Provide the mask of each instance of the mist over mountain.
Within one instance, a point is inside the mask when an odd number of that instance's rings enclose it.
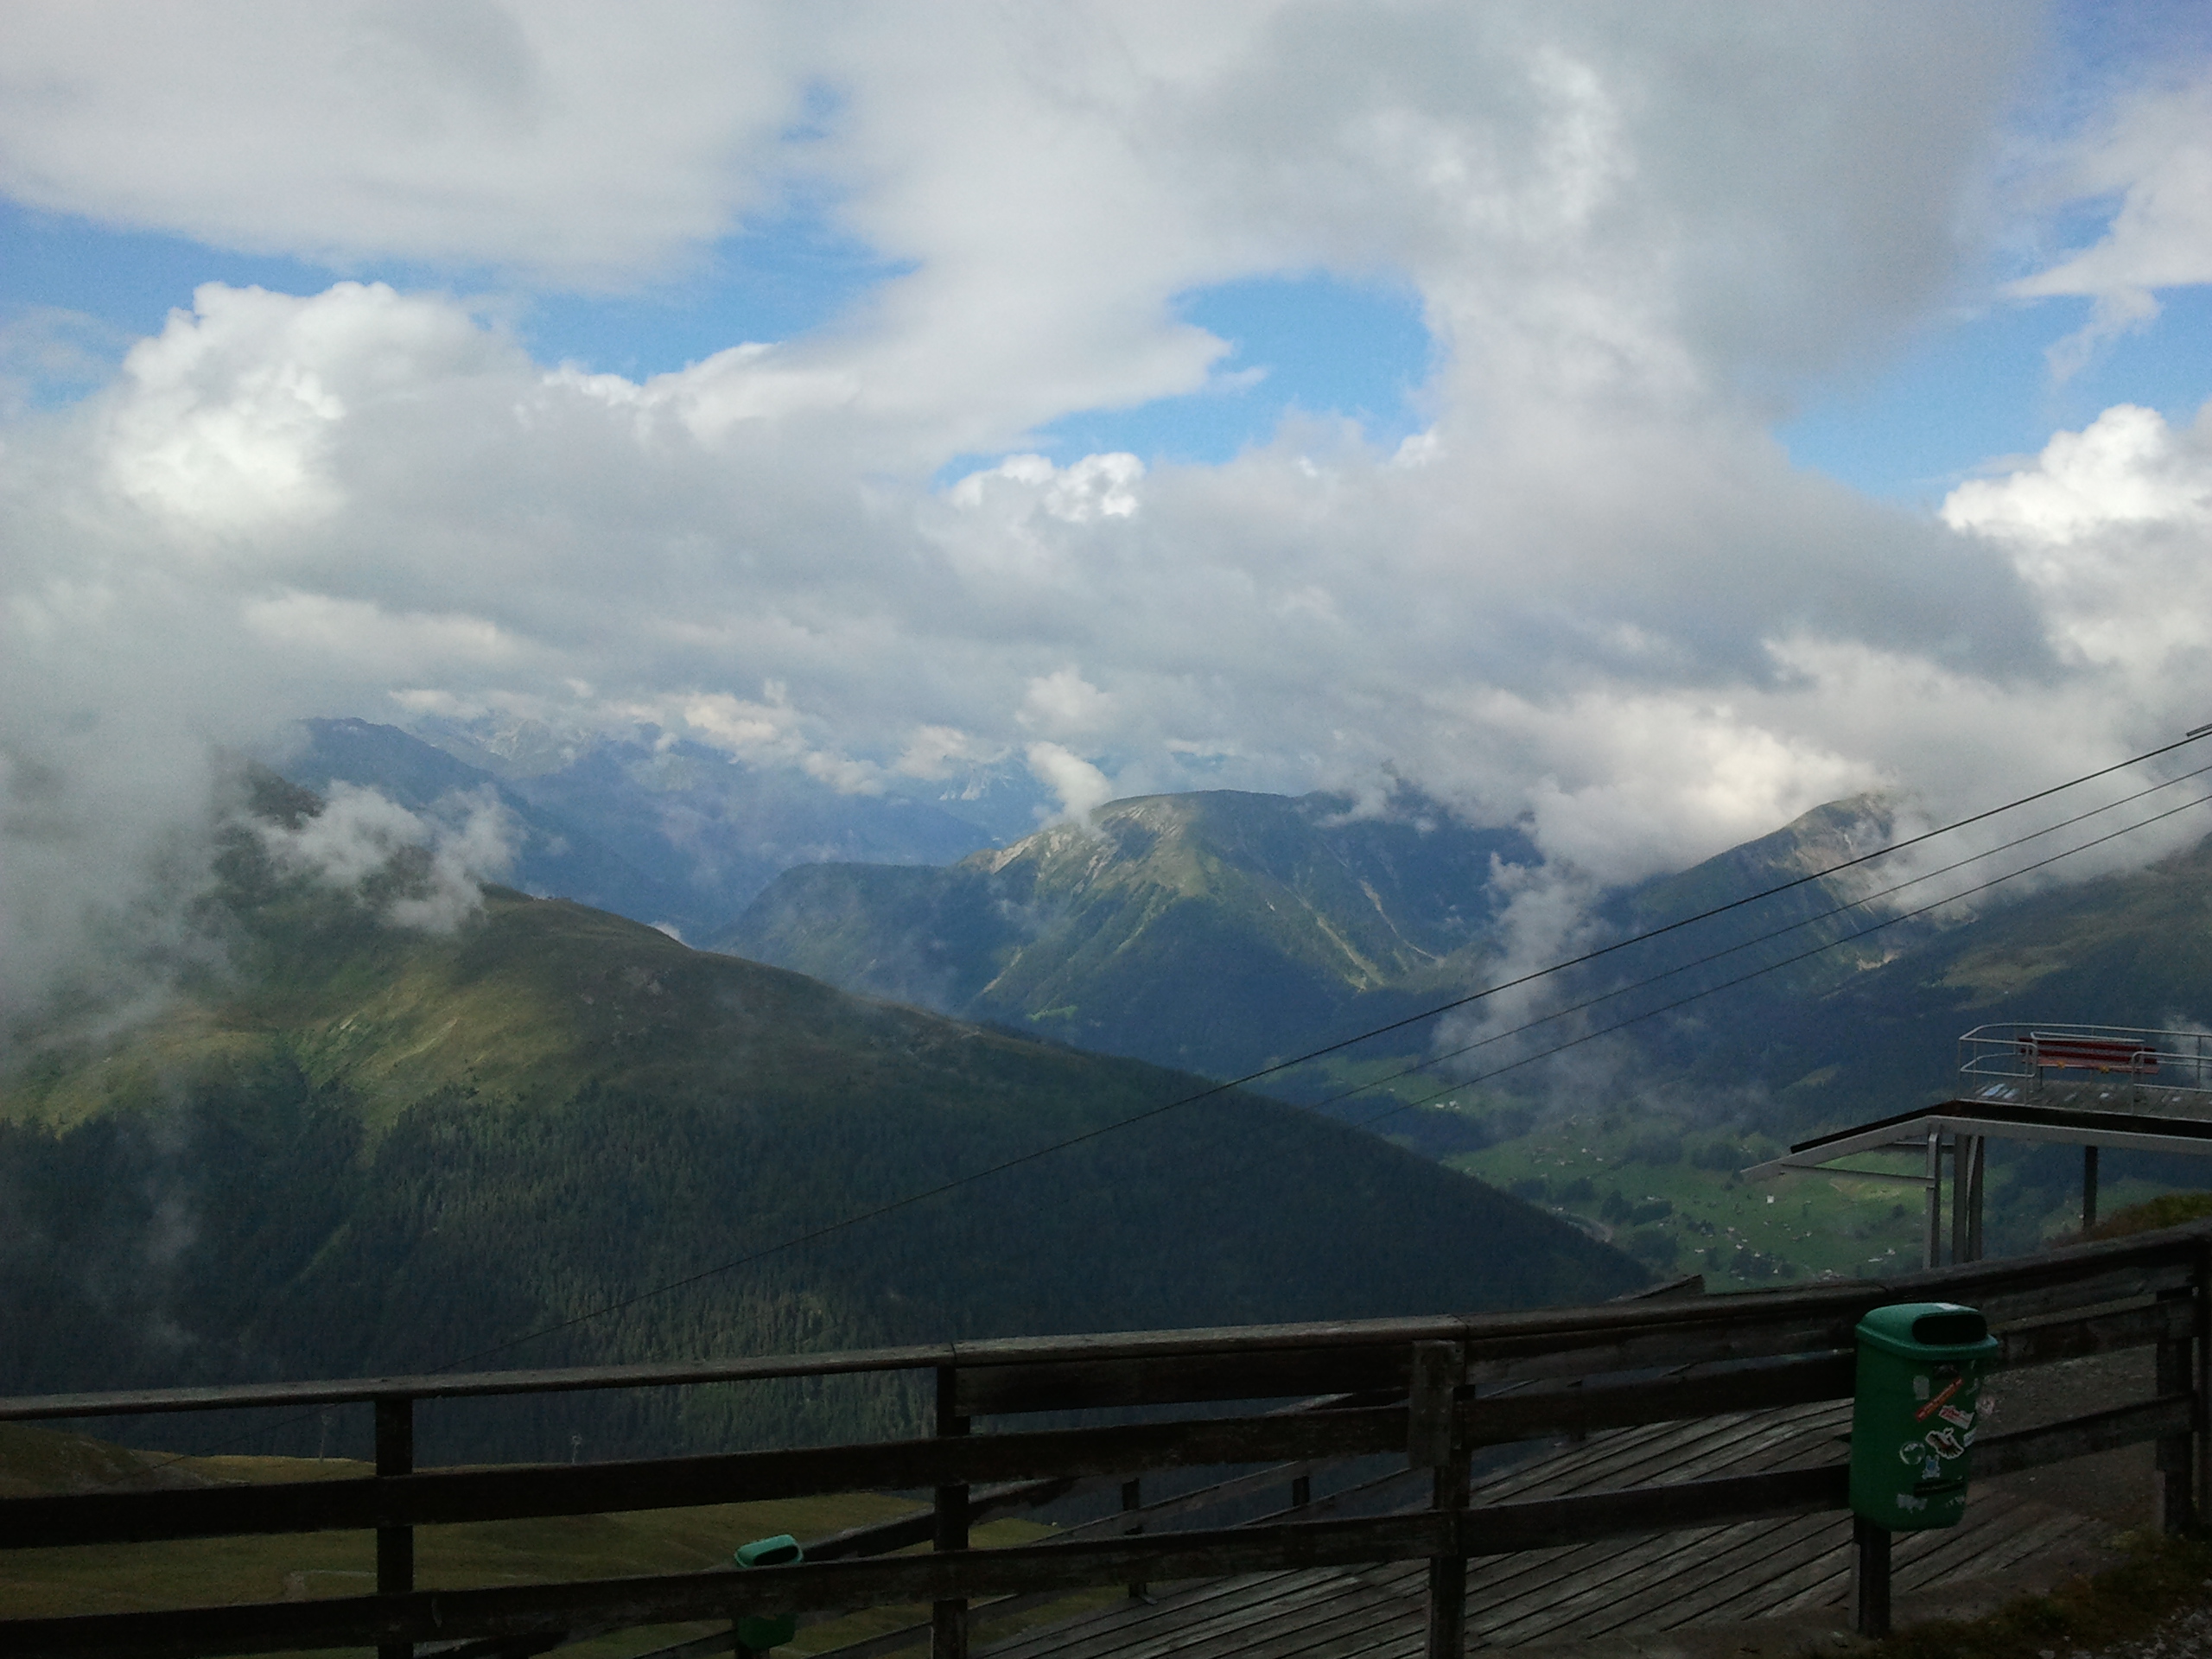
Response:
[[[1651,1083],[1681,1100],[1701,1089],[1734,1100],[1759,1099],[1761,1115],[1780,1132],[1796,1134],[1900,1110],[1956,1094],[1957,1039],[1972,1027],[1998,1023],[2085,1023],[2161,1029],[2212,1029],[2212,837],[2137,870],[2115,872],[2075,884],[1986,899],[1974,909],[1878,933],[1817,958],[1817,973],[1785,969],[1639,1027],[1637,1040]],[[1818,926],[1866,925],[1865,911]]]
[[[354,719],[304,721],[304,744],[276,760],[279,771],[304,787],[322,791],[339,781],[373,789],[419,812],[454,797],[489,793],[513,815],[517,843],[511,880],[531,893],[565,897],[696,938],[722,931],[766,884],[791,865],[833,858],[942,863],[992,842],[991,820],[1034,825],[1033,798],[984,779],[940,791],[945,799],[842,791],[793,767],[749,764],[696,743],[561,734],[536,721],[472,726],[452,721],[426,723],[424,735]]]
[[[371,864],[340,855],[338,808],[268,777],[255,785],[257,817],[231,828],[201,924],[227,941],[226,963],[184,983],[161,1017],[118,1035],[54,1046],[9,1082],[0,1120],[0,1187],[12,1234],[0,1262],[0,1309],[41,1340],[0,1346],[0,1392],[83,1388],[777,1351],[993,1334],[1387,1314],[1593,1300],[1631,1287],[1643,1270],[1579,1231],[1491,1188],[1306,1112],[1249,1094],[1222,1094],[844,1229],[834,1224],[1192,1094],[1196,1079],[849,995],[798,974],[690,949],[650,927],[579,905],[488,887],[465,909],[426,905],[442,878],[430,850],[414,845]],[[467,1410],[428,1414],[425,1445],[441,1457],[564,1454],[569,1432],[610,1448],[817,1436],[911,1421],[917,1403],[889,1387],[829,1394],[702,1391],[686,1400],[556,1402],[496,1431]],[[594,1312],[678,1280],[690,1281],[601,1319]]]
[[[1359,816],[1349,797],[1211,791],[1111,802],[1082,825],[1060,825],[940,870],[822,863],[786,871],[751,905],[718,946],[861,991],[1047,1034],[1080,1046],[1230,1076],[1241,1074],[1466,979],[1495,948],[1502,866],[1534,861],[1535,850],[1517,830],[1471,828],[1417,797],[1397,801],[1388,816]]]
[[[1097,811],[1091,831],[1060,827],[940,870],[836,865],[794,868],[766,890],[721,944],[849,987],[1229,1077],[1591,950],[1598,959],[1360,1046],[1360,1071],[1310,1067],[1276,1082],[1285,1097],[1318,1099],[1410,1063],[1425,1071],[1336,1109],[1363,1119],[1395,1097],[1450,1096],[1459,1113],[1398,1113],[1377,1127],[1448,1156],[1555,1113],[1650,1111],[1687,1126],[1794,1135],[1949,1093],[1956,1037],[1974,1024],[2009,1020],[2196,1027],[2212,1016],[2206,976],[2212,859],[2183,817],[2152,830],[2184,844],[2144,868],[2098,873],[2087,859],[1910,915],[2071,843],[2043,839],[1921,881],[1936,867],[1989,850],[2021,823],[1822,874],[1907,834],[1914,823],[1894,798],[1866,793],[1831,803],[1683,871],[1563,903],[1568,919],[1532,944],[1511,909],[1534,861],[1512,832],[1342,818],[1339,803],[1223,792],[1116,802]]]

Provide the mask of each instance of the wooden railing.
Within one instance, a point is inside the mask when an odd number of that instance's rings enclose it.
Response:
[[[0,1653],[210,1655],[375,1644],[381,1653],[525,1654],[589,1630],[927,1602],[938,1659],[966,1653],[970,1602],[1106,1586],[1426,1558],[1430,1563],[1430,1654],[1460,1652],[1465,1560],[1473,1556],[1847,1507],[1844,1464],[1502,1503],[1470,1501],[1469,1460],[1478,1449],[1612,1428],[1846,1398],[1853,1386],[1853,1326],[1869,1307],[1904,1300],[1952,1300],[1982,1308],[2003,1344],[2000,1369],[2154,1347],[2154,1387],[2095,1414],[1983,1439],[1975,1450],[1978,1478],[2153,1441],[2164,1524],[2186,1525],[2207,1483],[2207,1289],[2212,1283],[2212,1223],[2023,1259],[1781,1291],[1643,1300],[1533,1313],[995,1341],[677,1364],[0,1399],[0,1421],[372,1402],[378,1427],[375,1475],[282,1484],[0,1499],[0,1549],[373,1529],[378,1541],[376,1594],[317,1600],[0,1621]],[[862,1374],[929,1373],[935,1382],[936,1433],[928,1438],[603,1463],[417,1471],[410,1450],[416,1401]],[[900,1489],[933,1491],[934,1503],[906,1517],[811,1542],[803,1565],[428,1592],[413,1586],[415,1527]],[[1245,1524],[1121,1530],[1001,1548],[970,1548],[969,1527],[987,1516],[1160,1471],[1274,1466],[1238,1481],[1300,1483],[1320,1463],[1380,1454],[1426,1474],[1427,1508],[1374,1516],[1295,1508]],[[1023,1427],[1027,1414],[1149,1408],[1146,1420],[1077,1427]]]

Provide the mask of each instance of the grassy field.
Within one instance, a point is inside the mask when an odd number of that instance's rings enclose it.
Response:
[[[858,1495],[633,1513],[421,1528],[416,1535],[417,1585],[429,1589],[706,1570],[728,1565],[737,1545],[786,1532],[803,1539],[911,1512],[912,1501],[887,1495]],[[23,1550],[0,1554],[0,1617],[31,1617],[359,1595],[374,1589],[374,1540],[365,1532],[181,1541],[155,1544]],[[162,1484],[245,1484],[333,1478],[368,1474],[369,1465],[337,1459],[218,1457],[166,1460],[86,1438],[15,1425],[0,1425],[0,1497],[69,1491],[124,1490],[152,1463]],[[786,1653],[815,1653],[927,1618],[925,1605],[869,1610],[804,1628]],[[709,1632],[718,1626],[701,1624],[624,1631],[562,1649],[583,1659],[620,1659]],[[977,1528],[979,1545],[1029,1542],[1052,1529],[1011,1518]],[[1038,1611],[997,1630],[1057,1619],[1119,1592],[1106,1591]]]

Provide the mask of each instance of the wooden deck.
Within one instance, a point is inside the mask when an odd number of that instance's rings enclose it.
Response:
[[[1783,1616],[1832,1614],[1838,1626],[1847,1623],[1852,1569],[1850,1516],[1833,1513],[1476,1559],[1468,1569],[1468,1644],[1471,1649],[1636,1636]],[[1131,1601],[979,1649],[998,1659],[1146,1659],[1171,1654],[1200,1659],[1417,1659],[1424,1649],[1426,1566],[1414,1562],[1370,1569],[1325,1569],[1254,1575],[1179,1586],[1153,1602]],[[1541,1497],[1833,1463],[1845,1455],[1851,1406],[1841,1402],[1599,1433],[1523,1464],[1477,1486],[1477,1500]],[[1950,1530],[1897,1535],[1892,1583],[1900,1599],[1949,1584],[2006,1578],[2051,1555],[2105,1542],[2115,1529],[2108,1522],[2056,1510],[1995,1486],[1978,1491],[1962,1524]]]

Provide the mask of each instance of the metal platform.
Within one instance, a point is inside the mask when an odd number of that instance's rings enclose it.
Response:
[[[1981,1259],[1986,1148],[1990,1139],[2068,1144],[2082,1148],[2082,1228],[2096,1222],[2100,1153],[2104,1147],[2212,1156],[2212,1033],[2047,1023],[1980,1026],[1959,1039],[1961,1097],[1830,1132],[1793,1145],[1784,1155],[1744,1169],[1745,1179],[1765,1179],[1798,1169],[1923,1186],[1926,1195],[1923,1267]],[[1923,1173],[1844,1168],[1839,1160],[1883,1151],[1904,1151],[1924,1158]],[[1947,1168],[1951,1192],[1949,1239],[1945,1237],[1943,1192]]]
[[[2192,1031],[2045,1022],[1993,1024],[1973,1028],[1959,1039],[1959,1092],[1962,1096],[1993,1102],[2212,1118],[2212,1033]]]

